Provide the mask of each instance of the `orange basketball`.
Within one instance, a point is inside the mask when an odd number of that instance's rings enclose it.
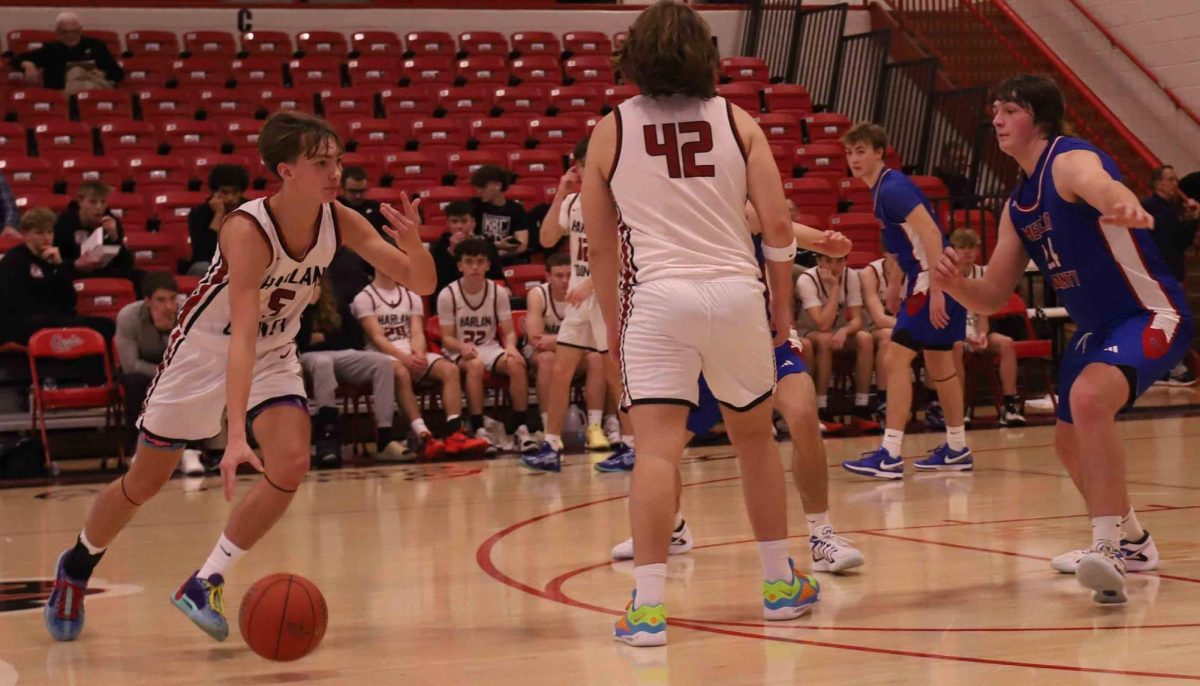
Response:
[[[278,573],[262,578],[251,587],[242,601],[239,613],[239,625],[244,640],[255,653],[269,660],[288,661],[299,659],[315,649],[325,634],[328,616],[325,599],[317,587],[310,581],[298,575]]]

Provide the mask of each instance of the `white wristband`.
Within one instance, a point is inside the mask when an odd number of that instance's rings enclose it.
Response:
[[[762,243],[762,250],[764,258],[769,261],[780,262],[792,262],[797,252],[795,239],[793,239],[789,245],[781,247],[775,247]]]

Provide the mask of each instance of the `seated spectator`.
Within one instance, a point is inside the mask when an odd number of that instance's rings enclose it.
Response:
[[[603,435],[601,424],[607,386],[603,356],[598,352],[578,349],[579,356],[571,379],[554,379],[558,332],[568,307],[568,286],[571,276],[571,259],[567,253],[555,253],[549,257],[546,263],[549,281],[530,290],[527,298],[526,335],[528,341],[523,352],[535,375],[539,408],[543,415],[543,427],[547,424],[545,414],[553,383],[568,384],[581,372],[586,372],[585,399],[589,417],[587,431],[592,444],[599,449],[600,439]],[[590,298],[590,286],[582,294]]]
[[[27,80],[36,84],[39,68],[42,73],[42,82],[45,88],[65,90],[67,95],[73,95],[84,90],[116,88],[125,74],[102,40],[82,35],[82,25],[79,16],[72,12],[63,12],[56,17],[55,28],[60,40],[47,43],[32,51],[12,56],[11,63],[13,68],[24,72]]]
[[[380,209],[381,202],[367,198],[367,193],[369,189],[369,180],[366,170],[360,166],[348,166],[343,169],[341,181],[342,193],[338,198],[341,203],[354,210],[363,216],[379,231],[386,223]]]
[[[327,272],[331,279],[334,296],[339,306],[349,306],[353,300],[373,279],[374,269],[358,255],[348,248],[340,247],[336,253]],[[351,166],[343,169],[341,182],[342,194],[338,197],[338,201],[361,214],[379,231],[386,222],[382,215],[379,202],[367,199],[368,179],[365,169],[358,166]]]
[[[1021,400],[1017,392],[1017,359],[1012,338],[1003,334],[989,331],[989,318],[973,312],[967,312],[966,340],[955,344],[954,351],[958,377],[965,383],[964,352],[974,354],[996,354],[999,358],[999,367],[1004,406],[999,420],[1000,426],[1013,427],[1025,426],[1026,420],[1020,413]],[[959,229],[952,234],[948,242],[957,252],[961,274],[965,277],[977,279],[984,277],[985,267],[977,264],[980,253],[980,239],[977,233],[969,229]]]
[[[76,316],[76,295],[73,285],[71,268],[64,258],[60,249],[53,244],[55,216],[51,210],[44,208],[26,210],[18,225],[25,243],[7,252],[0,261],[0,328],[0,342],[26,343],[32,333],[42,328],[85,326],[97,331],[107,340],[111,340],[115,330],[114,321],[101,317]]]
[[[442,290],[437,299],[437,307],[444,348],[450,360],[456,362],[466,375],[467,404],[471,415],[471,426],[477,438],[488,438],[488,433],[483,424],[484,380],[486,373],[507,377],[512,405],[505,428],[506,432],[513,435],[512,450],[535,451],[540,447],[527,429],[528,387],[528,370],[524,359],[517,347],[517,335],[513,323],[509,292],[485,277],[491,266],[494,247],[486,239],[471,238],[461,242],[455,250],[462,277]]]
[[[133,265],[133,256],[124,245],[124,230],[120,220],[108,209],[108,200],[111,193],[111,187],[97,181],[84,181],[78,188],[76,199],[70,202],[57,219],[54,229],[54,244],[61,253],[64,263],[72,267],[76,278],[124,278],[132,281],[136,287],[140,287],[140,279]],[[120,245],[119,252],[105,265],[81,255],[81,246],[98,227],[104,230],[104,245]]]
[[[447,230],[429,249],[435,262],[438,283],[435,295],[448,285],[458,280],[460,276],[455,251],[460,243],[469,238],[479,236],[472,203],[465,201],[456,201],[448,204],[445,209],[447,220]],[[503,281],[503,274],[500,265],[496,263],[491,265],[486,278]]]
[[[479,195],[472,200],[474,221],[481,235],[492,242],[498,252],[501,264],[505,265],[528,262],[529,228],[526,210],[520,202],[506,198],[505,193],[509,185],[509,173],[495,165],[486,165],[475,171],[471,176],[470,182]]]
[[[206,202],[195,207],[188,213],[188,229],[192,247],[192,263],[188,271],[190,275],[202,276],[208,271],[217,248],[219,231],[226,215],[247,201],[244,195],[250,184],[249,173],[243,166],[231,164],[217,164],[209,172],[208,187],[212,194]]]
[[[0,173],[0,235],[20,237],[21,233],[18,228],[20,217],[13,194],[2,173]]]
[[[1179,178],[1173,167],[1168,165],[1155,168],[1151,175],[1152,194],[1142,200],[1143,208],[1155,218],[1154,228],[1151,234],[1172,274],[1182,283],[1185,277],[1185,251],[1194,244],[1200,219],[1200,203],[1181,192]],[[1189,371],[1185,363],[1181,362],[1157,383],[1172,386],[1190,386],[1197,384],[1197,377]]]
[[[872,335],[875,352],[875,368],[874,372],[878,401],[873,418],[880,422],[885,415],[887,395],[886,351],[897,319],[887,308],[889,278],[886,258],[880,257],[858,271],[864,310],[864,323],[863,330]],[[892,278],[900,278],[901,288],[903,281],[902,274],[894,261],[891,266]],[[900,287],[896,291],[898,297]]]
[[[817,393],[818,413],[826,431],[834,433],[842,429],[842,425],[834,421],[828,409],[827,392],[831,381],[834,352],[854,350],[856,356],[853,425],[862,431],[878,431],[880,424],[873,420],[870,409],[870,386],[874,362],[874,339],[870,333],[863,331],[862,292],[857,271],[846,268],[846,257],[834,258],[820,255],[816,266],[804,271],[797,280],[796,291],[800,304],[796,325],[796,332],[805,339],[804,351],[807,363],[815,370],[814,379]]]
[[[347,310],[336,303],[327,275],[323,275],[313,293],[312,300],[301,316],[301,326],[296,339],[300,362],[306,376],[311,380],[312,396],[318,409],[314,422],[313,436],[316,449],[315,462],[318,467],[334,467],[341,464],[340,424],[335,391],[340,383],[372,387],[374,417],[377,429],[376,445],[380,458],[400,460],[404,453],[404,444],[394,438],[392,427],[395,410],[395,389],[391,358],[376,352],[359,350],[348,332],[353,326]]]
[[[166,272],[150,272],[145,275],[141,289],[145,299],[127,305],[117,314],[115,341],[116,353],[120,368],[125,404],[126,450],[131,453],[135,450],[138,433],[137,423],[148,389],[164,356],[170,335],[177,321],[179,288],[173,276]],[[200,450],[189,448],[184,451],[178,468],[187,476],[203,476],[204,472]]]
[[[488,441],[468,437],[463,429],[462,412],[462,390],[458,367],[437,353],[429,352],[424,330],[424,312],[422,299],[380,272],[368,286],[355,297],[352,312],[362,326],[368,349],[388,361],[387,374],[394,374],[395,388],[402,408],[420,445],[420,456],[425,460],[485,453],[492,446]],[[437,384],[446,414],[446,435],[444,439],[435,438],[422,417],[416,396],[416,387],[422,384]]]

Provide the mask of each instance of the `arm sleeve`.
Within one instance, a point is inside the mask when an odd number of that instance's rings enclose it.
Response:
[[[886,222],[897,224],[904,222],[913,209],[923,204],[923,200],[918,189],[910,182],[903,182],[897,180],[884,184],[879,193],[877,206],[881,211]]]
[[[523,204],[518,201],[513,201],[513,232],[530,230],[528,214]]]
[[[11,189],[4,178],[0,173],[0,228],[11,226],[16,228],[19,224],[19,215]]]
[[[862,307],[863,303],[861,282],[858,271],[849,268],[846,270],[847,286],[847,299],[845,305]]]
[[[816,283],[816,275],[809,271],[805,271],[797,280],[796,287],[797,299],[799,300],[802,310],[812,307],[819,307],[822,305]]]
[[[116,61],[108,50],[107,45],[101,41],[97,42],[93,49],[95,54],[97,67],[103,71],[107,79],[115,85],[120,83],[124,76],[124,71]]]
[[[33,63],[39,67],[45,67],[46,48],[43,44],[43,46],[29,52],[17,55],[12,58],[12,65],[14,70],[20,70],[22,62],[28,61]]]

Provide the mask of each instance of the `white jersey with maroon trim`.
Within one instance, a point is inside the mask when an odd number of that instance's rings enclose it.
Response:
[[[541,283],[532,290],[541,290],[544,304],[542,313],[544,325],[544,333],[557,336],[567,310],[567,303],[564,299],[556,301],[552,297],[552,289],[548,283]]]
[[[294,255],[287,250],[279,235],[279,229],[265,198],[244,203],[231,213],[245,215],[253,221],[272,252],[271,262],[260,280],[258,332],[256,350],[260,352],[279,348],[292,342],[299,330],[301,313],[310,303],[313,289],[330,263],[340,243],[334,206],[326,203],[320,207],[320,221],[311,243],[302,254]],[[183,336],[194,337],[199,343],[224,349],[228,346],[230,331],[230,307],[228,289],[228,267],[218,246],[211,267],[182,307],[173,340]]]
[[[758,281],[760,273],[745,215],[747,195],[746,157],[729,102],[718,96],[706,100],[681,96],[657,98],[638,96],[621,103],[614,112],[619,136],[609,182],[620,214],[623,284],[627,287],[662,279],[712,280],[739,276]]]
[[[508,291],[491,280],[486,280],[483,292],[469,295],[463,292],[461,279],[447,286],[439,293],[437,305],[439,320],[444,321],[453,321],[455,325],[455,336],[459,341],[477,346],[496,345],[503,345],[499,333],[499,322],[511,319],[511,306]]]
[[[390,289],[379,288],[374,284],[370,284],[354,297],[351,308],[353,315],[360,320],[365,317],[374,316],[380,325],[386,338],[402,352],[412,353],[412,316],[424,316],[422,299],[407,289],[397,285]],[[377,350],[369,340],[366,345],[369,350]]]
[[[590,278],[590,266],[588,256],[587,238],[583,222],[581,197],[579,193],[572,193],[565,197],[561,205],[559,220],[559,224],[567,230],[569,241],[569,251],[571,262],[571,272],[568,289],[573,289],[582,282]]]

